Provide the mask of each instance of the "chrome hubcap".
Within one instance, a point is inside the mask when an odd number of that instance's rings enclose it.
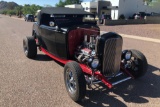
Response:
[[[28,49],[26,44],[24,40],[23,44],[24,52],[26,55],[28,53]]]
[[[73,94],[74,93],[76,92],[76,82],[74,78],[73,73],[70,69],[67,69],[66,74],[66,81],[69,92]]]
[[[137,73],[139,69],[139,62],[137,58],[133,57],[131,59],[131,65],[130,69],[135,73]]]

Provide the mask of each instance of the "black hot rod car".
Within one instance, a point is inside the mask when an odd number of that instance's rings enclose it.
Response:
[[[122,50],[122,46],[123,40],[119,34],[112,32],[101,34],[99,28],[94,20],[89,20],[88,21],[89,17],[95,16],[91,13],[89,13],[79,9],[63,8],[57,8],[53,7],[51,8],[43,8],[39,13],[37,17],[38,21],[33,24],[32,35],[23,39],[23,46],[25,55],[29,58],[35,58],[37,54],[37,47],[44,53],[60,63],[65,64],[64,69],[64,78],[66,89],[69,95],[74,101],[78,102],[85,97],[86,90],[86,86],[91,86],[92,84],[96,84],[101,82],[105,84],[108,88],[112,88],[115,85],[130,79],[134,79],[138,78],[142,76],[146,73],[148,64],[146,59],[144,55],[140,51],[132,49],[130,50]]]

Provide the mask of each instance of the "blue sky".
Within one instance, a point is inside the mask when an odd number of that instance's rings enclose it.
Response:
[[[29,4],[35,4],[43,6],[46,4],[48,4],[54,6],[56,6],[54,5],[60,1],[58,0],[4,0],[2,1],[7,1],[8,2],[13,1],[20,5]],[[82,0],[85,1],[92,1],[90,0]]]

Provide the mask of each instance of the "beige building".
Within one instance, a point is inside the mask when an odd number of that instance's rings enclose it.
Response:
[[[81,5],[74,4],[72,5],[67,5],[64,7],[75,8],[80,8],[84,10],[85,11],[93,13],[98,17],[102,14],[111,14],[110,3],[111,2],[105,1],[100,1],[96,2],[82,2]]]
[[[82,9],[83,8],[82,5],[76,4],[72,4],[74,5],[65,5],[65,7],[72,8],[77,8]]]
[[[119,19],[120,15],[124,14],[125,18],[129,18],[129,17],[133,16],[134,13],[144,12],[149,13],[155,12],[156,13],[160,13],[160,3],[154,3],[154,6],[149,6],[144,2],[142,1],[144,0],[102,0],[104,1],[100,0],[96,0],[93,2],[82,2],[81,5],[67,5],[64,7],[76,8],[80,8],[88,12],[94,13],[97,17],[99,17],[103,14],[108,14],[112,16],[110,17],[114,20],[115,20]]]

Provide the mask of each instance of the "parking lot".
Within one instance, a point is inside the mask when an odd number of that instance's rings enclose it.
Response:
[[[83,106],[88,107],[159,107],[160,105],[160,64],[160,43],[152,41],[143,40],[139,39],[135,39],[124,37],[123,45],[123,49],[136,49],[142,51],[146,55],[149,65],[147,74],[143,77],[139,79],[135,80],[130,80],[126,82],[120,84],[111,89],[107,89],[107,87],[101,84],[94,86],[92,90],[90,89],[87,90],[86,98],[79,104],[76,103],[71,100],[66,91],[63,79],[63,66],[59,64],[39,51],[37,56],[35,60],[33,60],[26,58],[23,52],[22,40],[26,36],[30,36],[32,32],[32,22],[26,22],[23,20],[19,20],[12,18],[0,15],[0,72],[0,107],[79,107]],[[156,40],[160,40],[160,24],[153,25],[138,25],[100,26],[101,30],[106,32],[113,31],[122,34],[143,37],[152,38]]]

